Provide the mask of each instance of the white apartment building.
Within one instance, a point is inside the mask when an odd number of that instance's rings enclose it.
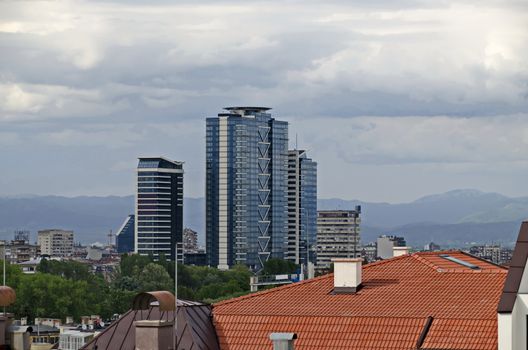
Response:
[[[51,256],[62,257],[71,256],[73,253],[73,238],[74,234],[73,231],[70,231],[58,229],[50,229],[38,231],[38,244],[40,247],[41,255],[47,255]]]

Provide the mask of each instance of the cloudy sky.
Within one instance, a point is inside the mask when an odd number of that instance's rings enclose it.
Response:
[[[134,169],[138,155],[161,155],[186,162],[186,196],[203,196],[205,116],[215,115],[228,105],[263,105],[272,107],[275,117],[289,121],[291,145],[297,133],[300,147],[308,149],[319,165],[319,196],[376,201],[403,202],[425,195],[460,188],[473,188],[516,196],[528,195],[528,3],[524,1],[374,0],[326,1],[223,1],[215,0],[171,1],[0,1],[0,195],[40,194],[75,195],[122,195],[134,192]]]

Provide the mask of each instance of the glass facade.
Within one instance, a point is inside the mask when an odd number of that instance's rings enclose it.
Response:
[[[243,264],[258,270],[269,257],[283,258],[287,227],[287,172],[288,122],[274,120],[266,108],[246,107],[227,108],[228,112],[206,120],[206,238],[208,265],[228,268],[236,264]]]
[[[308,262],[316,264],[317,214],[317,163],[307,157],[306,151],[302,150],[290,150],[288,157],[288,225],[287,248],[286,258],[297,264],[302,264],[306,266]]]
[[[135,215],[129,215],[125,220],[121,227],[118,231],[116,235],[116,244],[118,253],[128,253],[134,251],[134,241],[135,219]]]
[[[183,234],[183,163],[170,161],[164,158],[140,158],[137,170],[137,185],[135,225],[135,252],[144,255],[149,255],[157,260],[162,254],[169,260],[174,261],[175,257],[176,245],[178,249],[178,260],[183,262],[182,238]]]

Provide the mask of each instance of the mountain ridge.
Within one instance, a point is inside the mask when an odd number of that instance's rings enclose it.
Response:
[[[354,209],[357,204],[362,206],[363,242],[382,233],[393,233],[402,234],[407,237],[410,244],[421,244],[427,241],[426,236],[434,237],[437,243],[454,244],[475,241],[493,240],[507,243],[516,233],[510,233],[515,223],[519,223],[528,216],[528,197],[511,198],[501,194],[470,189],[460,189],[438,194],[427,195],[407,203],[368,202],[359,200],[348,200],[337,198],[318,199],[318,209]],[[76,233],[76,240],[86,243],[105,240],[110,229],[117,230],[126,216],[134,212],[134,196],[84,196],[68,197],[52,195],[48,196],[21,195],[19,196],[0,196],[0,239],[10,239],[14,229],[29,229],[35,238],[36,230],[54,227],[73,229]],[[199,232],[200,243],[204,243],[205,200],[201,197],[196,198],[186,197],[184,201],[184,225]],[[471,239],[477,227],[485,233],[481,238]],[[423,232],[421,236],[414,233],[419,231]],[[440,234],[443,229],[446,235]]]

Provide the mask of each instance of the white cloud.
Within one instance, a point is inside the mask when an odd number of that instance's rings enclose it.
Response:
[[[4,85],[0,84],[0,110],[3,110],[7,112],[34,113],[40,111],[48,99],[45,95],[24,90],[20,85],[16,84]]]

